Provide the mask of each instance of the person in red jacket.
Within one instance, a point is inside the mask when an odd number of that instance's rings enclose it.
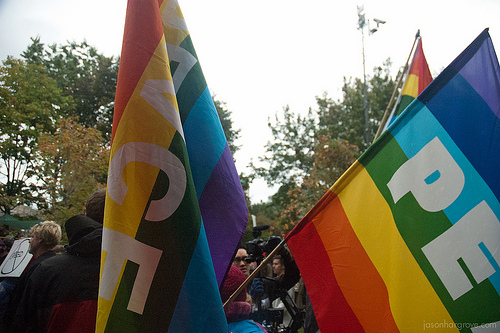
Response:
[[[235,298],[235,299],[228,303],[224,309],[228,324],[229,332],[234,333],[267,333],[267,331],[259,324],[250,319],[251,309],[251,305],[246,300],[246,289],[243,289]],[[231,266],[224,279],[220,287],[220,292],[223,303],[225,303],[230,297],[246,279],[245,274],[236,266]]]

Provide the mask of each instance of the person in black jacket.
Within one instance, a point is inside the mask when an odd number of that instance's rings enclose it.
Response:
[[[289,251],[284,246],[278,251],[278,255],[273,257],[273,272],[277,275],[273,278],[255,278],[250,289],[250,294],[254,303],[262,305],[254,307],[253,317],[256,321],[261,322],[265,320],[282,324],[276,317],[267,318],[271,313],[268,309],[282,309],[284,315],[281,320],[285,327],[290,324],[290,329],[286,332],[296,332],[303,322],[303,313],[295,304],[293,300],[287,292],[296,285],[300,279],[300,272],[296,264]]]
[[[69,242],[65,247],[66,252],[44,260],[33,272],[28,281],[13,322],[13,332],[94,332],[97,309],[102,233],[102,224],[84,215],[77,215],[67,220],[65,226]]]

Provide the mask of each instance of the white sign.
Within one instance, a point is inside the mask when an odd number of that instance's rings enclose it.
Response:
[[[30,261],[33,255],[29,253],[29,238],[25,238],[23,239],[15,240],[10,251],[0,267],[0,277],[19,277],[22,273]]]

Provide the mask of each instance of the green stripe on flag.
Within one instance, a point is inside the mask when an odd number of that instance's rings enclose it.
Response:
[[[451,297],[422,251],[423,247],[450,228],[452,224],[443,211],[429,212],[421,208],[411,192],[404,196],[395,204],[387,184],[398,168],[405,163],[408,159],[395,139],[389,132],[385,132],[372,147],[377,151],[362,156],[359,161],[364,165],[379,190],[389,205],[393,213],[397,228],[412,254],[436,291],[445,306],[456,323],[488,323],[497,321],[497,315],[500,311],[500,298],[488,278],[454,301]],[[467,328],[462,331],[471,331]]]
[[[395,116],[399,116],[406,108],[415,98],[415,97],[407,95],[403,95],[401,98],[400,102],[398,105],[394,114]]]
[[[120,327],[134,327],[133,322],[140,322],[144,332],[150,332],[157,331],[158,327],[168,327],[172,318],[190,261],[198,239],[201,225],[201,216],[197,204],[197,198],[187,158],[187,151],[182,138],[177,131],[169,149],[173,153],[184,163],[187,179],[187,186],[183,200],[175,212],[164,221],[153,222],[142,219],[135,238],[143,243],[163,251],[162,255],[153,280],[143,314],[141,315],[128,311],[119,310],[126,308],[137,273],[138,266],[131,261],[127,262],[109,318],[108,323],[113,323],[113,332]],[[168,189],[168,177],[164,172],[160,171],[149,201],[163,197]],[[162,316],[158,316],[157,312],[151,310],[161,304],[163,308]],[[186,223],[186,221],[199,221],[196,223],[192,222]]]
[[[176,96],[182,123],[184,124],[189,113],[204,91],[207,86],[199,61],[197,61],[185,77],[180,87],[176,87],[177,91]],[[189,34],[179,46],[184,49],[197,58],[195,50]],[[172,71],[172,75],[176,74]]]

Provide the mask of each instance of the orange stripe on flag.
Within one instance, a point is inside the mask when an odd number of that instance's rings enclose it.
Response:
[[[345,299],[335,277],[332,267],[328,264],[330,260],[326,249],[313,223],[303,223],[300,233],[297,237],[292,237],[288,239],[287,243],[296,261],[300,267],[306,267],[300,270],[314,309],[315,315],[323,333],[334,332],[364,332],[356,316]],[[330,202],[335,196],[334,192],[329,191],[323,196],[322,203]],[[309,214],[309,218],[315,214]]]
[[[162,1],[152,2],[140,2],[128,1],[128,11],[138,13],[134,15],[128,15],[125,21],[124,34],[124,41],[122,47],[122,54],[130,55],[121,59],[116,92],[112,131],[112,139],[113,139],[123,112],[142,75],[155,51],[163,35],[161,20],[158,9],[153,8],[146,11],[145,6],[159,7]],[[160,24],[150,24],[146,25],[142,22],[156,21]],[[149,31],[144,32],[145,28]],[[142,27],[139,30],[138,26]]]
[[[399,332],[391,311],[387,289],[379,273],[371,261],[351,226],[339,199],[335,198],[322,212],[323,217],[313,221],[330,258],[330,262],[339,285],[347,301],[353,310],[364,329],[369,332],[376,331]],[[354,270],[359,274],[351,274]]]

